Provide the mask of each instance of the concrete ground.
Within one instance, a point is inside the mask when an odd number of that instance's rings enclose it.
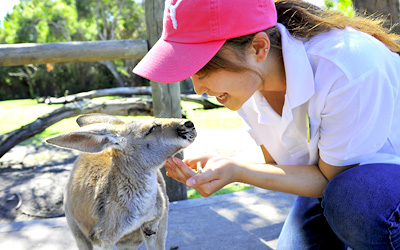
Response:
[[[296,196],[255,188],[249,190],[204,198],[174,202],[170,203],[168,234],[167,238],[166,249],[192,250],[216,250],[275,249],[280,230],[294,200]],[[64,217],[51,219],[26,221],[0,224],[0,249],[25,250],[70,250],[77,249]],[[140,249],[145,249],[144,243]]]

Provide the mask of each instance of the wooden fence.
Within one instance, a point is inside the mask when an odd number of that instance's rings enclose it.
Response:
[[[50,43],[44,43],[4,44],[0,44],[0,66],[8,66],[32,64],[59,63],[74,62],[104,61],[130,59],[142,59],[148,50],[147,40],[109,40],[107,41],[66,42]]]

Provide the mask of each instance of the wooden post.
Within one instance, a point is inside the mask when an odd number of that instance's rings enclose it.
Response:
[[[179,83],[174,83],[168,84],[151,81],[154,115],[154,116],[160,118],[181,118],[180,93],[180,87]],[[162,27],[164,7],[164,0],[145,0],[145,14],[147,30],[147,35],[150,49],[154,45],[161,36],[162,32]],[[173,201],[187,199],[187,190],[185,185],[170,178],[165,176],[165,170],[163,167],[162,171],[167,185],[167,193],[170,201]]]
[[[68,42],[44,43],[2,44],[0,46],[0,66],[8,66],[32,64],[36,64],[74,62],[103,61],[112,60],[135,59],[141,59],[148,52],[148,46],[146,40],[109,40],[105,41]]]

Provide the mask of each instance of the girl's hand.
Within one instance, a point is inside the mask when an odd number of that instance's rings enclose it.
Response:
[[[192,159],[187,159],[182,161],[178,158],[168,158],[165,166],[168,176],[193,188],[198,191],[201,195],[205,197],[209,196],[226,185],[235,181],[238,170],[238,164],[231,158],[220,156],[203,156],[203,157]],[[205,172],[200,174],[195,173],[196,168],[199,161],[201,162]]]

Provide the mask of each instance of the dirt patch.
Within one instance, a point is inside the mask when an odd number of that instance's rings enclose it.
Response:
[[[46,218],[52,218],[64,215],[63,206],[63,192],[69,173],[79,152],[54,147],[46,144],[43,144],[37,147],[18,145],[0,159],[0,223]]]

